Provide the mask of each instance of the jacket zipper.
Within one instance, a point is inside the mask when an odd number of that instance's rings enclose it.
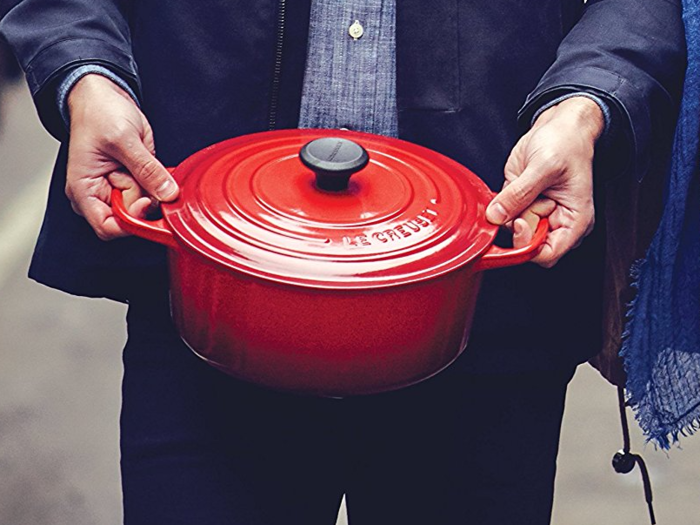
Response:
[[[284,36],[285,28],[286,0],[279,0],[277,13],[275,59],[271,91],[270,105],[268,125],[268,129],[272,130],[276,129],[277,123],[277,116],[279,100],[280,81],[283,53]]]

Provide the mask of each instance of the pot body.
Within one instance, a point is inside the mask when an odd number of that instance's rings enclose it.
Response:
[[[498,227],[485,220],[486,207],[494,195],[476,175],[443,155],[403,141],[361,133],[326,130],[283,130],[245,136],[218,143],[192,155],[172,171],[182,190],[178,200],[162,206],[163,217],[152,222],[128,215],[120,191],[115,189],[111,197],[115,214],[129,232],[169,247],[172,316],[183,340],[208,363],[238,378],[275,389],[335,397],[382,392],[408,386],[436,374],[455,360],[465,347],[472,322],[481,271],[523,263],[532,258],[547,234],[547,220],[542,219],[529,246],[503,250],[493,244]]]
[[[473,263],[423,282],[365,290],[327,290],[276,283],[220,267],[187,250],[169,249],[172,316],[182,338],[196,354],[217,368],[240,379],[275,389],[331,397],[376,393],[405,387],[434,375],[454,361],[465,348],[474,312],[481,274]]]

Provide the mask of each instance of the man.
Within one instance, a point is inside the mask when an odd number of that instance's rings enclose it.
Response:
[[[618,172],[642,176],[655,138],[668,131],[683,70],[683,36],[677,2],[628,0],[520,2],[390,1],[349,2],[264,0],[223,2],[70,0],[59,5],[43,0],[23,0],[5,8],[0,28],[14,47],[24,67],[41,116],[48,129],[64,141],[54,175],[47,214],[30,273],[37,280],[72,293],[129,300],[129,340],[125,353],[121,446],[125,523],[332,523],[342,494],[346,493],[351,523],[548,524],[565,387],[576,365],[595,353],[599,345],[603,252],[601,230],[594,225],[594,184]],[[112,186],[126,190],[131,213],[144,214],[153,197],[163,202],[177,198],[178,186],[165,169],[213,142],[252,132],[303,125],[347,127],[398,136],[442,152],[471,168],[495,190],[505,187],[489,206],[488,219],[513,227],[516,246],[530,240],[533,218],[547,214],[552,228],[536,261],[541,264],[490,272],[485,276],[469,348],[451,368],[423,384],[394,393],[341,400],[315,399],[270,392],[236,382],[195,359],[178,339],[169,321],[163,250],[133,238],[113,240],[126,234],[112,216],[109,197]]]

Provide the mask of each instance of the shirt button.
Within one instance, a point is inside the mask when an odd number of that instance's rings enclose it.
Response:
[[[364,33],[364,29],[359,20],[355,20],[349,28],[348,33],[354,40],[358,40],[362,37]]]

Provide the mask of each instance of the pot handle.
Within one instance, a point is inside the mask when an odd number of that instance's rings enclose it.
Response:
[[[529,261],[535,257],[539,248],[543,243],[549,230],[549,223],[547,218],[541,218],[531,241],[527,246],[515,249],[506,249],[493,245],[488,250],[476,264],[476,271],[480,271],[501,268],[521,264]]]
[[[177,244],[170,229],[169,230],[163,218],[153,221],[148,221],[131,216],[124,205],[122,192],[118,189],[114,188],[111,195],[112,210],[120,225],[128,232],[139,237],[164,245],[171,248],[177,248]]]

